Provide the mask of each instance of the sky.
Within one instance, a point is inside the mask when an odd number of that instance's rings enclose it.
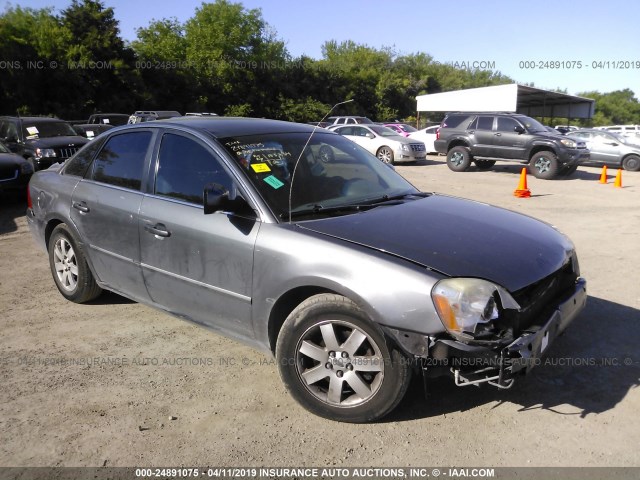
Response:
[[[321,59],[321,47],[327,40],[350,40],[376,48],[389,47],[402,54],[423,52],[432,56],[435,61],[466,67],[485,66],[509,76],[519,83],[534,83],[537,88],[565,89],[571,94],[596,90],[603,93],[628,88],[640,97],[640,47],[637,37],[640,3],[633,0],[583,1],[564,0],[558,3],[544,0],[529,2],[510,0],[486,1],[433,1],[399,0],[395,2],[370,0],[245,0],[240,2],[248,9],[260,8],[265,21],[274,29],[293,57],[304,55]],[[137,28],[147,26],[154,19],[175,17],[182,21],[188,20],[203,2],[199,0],[182,0],[175,2],[152,0],[102,0],[106,6],[113,7],[124,40],[135,40]],[[10,3],[15,6],[38,8],[49,6],[59,11],[67,7],[71,1],[25,0]]]

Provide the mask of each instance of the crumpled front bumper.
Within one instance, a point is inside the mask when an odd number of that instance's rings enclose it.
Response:
[[[430,377],[453,375],[457,386],[463,386],[487,383],[500,388],[508,388],[512,386],[516,376],[526,373],[536,366],[542,364],[541,359],[556,339],[579,314],[587,303],[586,279],[578,278],[573,291],[558,302],[545,319],[531,326],[515,340],[505,346],[487,346],[469,345],[449,338],[435,339],[425,336],[408,335],[404,332],[387,329],[396,339],[407,354],[418,360],[425,376]]]

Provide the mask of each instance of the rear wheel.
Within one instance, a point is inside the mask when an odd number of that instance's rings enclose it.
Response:
[[[480,170],[484,171],[489,170],[495,165],[496,161],[492,160],[474,160],[477,169]]]
[[[460,172],[468,170],[470,166],[472,159],[468,148],[461,146],[457,146],[448,151],[447,158],[447,164],[449,168],[453,171]]]
[[[635,155],[630,155],[626,157],[625,157],[622,163],[623,168],[628,171],[639,171],[640,169],[640,157]]]
[[[321,294],[309,298],[297,307],[286,320],[277,340],[276,355],[282,380],[294,399],[310,412],[329,419],[357,423],[372,421],[381,418],[395,408],[404,395],[409,384],[411,371],[406,358],[402,355],[358,306],[347,298],[333,294]]]
[[[383,163],[392,164],[394,163],[394,155],[393,151],[390,147],[386,146],[381,146],[378,150],[376,154],[377,158],[381,160]]]
[[[101,294],[102,290],[97,284],[83,254],[74,236],[65,224],[60,224],[53,231],[48,246],[50,266],[54,281],[61,294],[67,299],[77,303],[83,303],[95,299]]]
[[[533,155],[529,164],[529,170],[536,178],[543,179],[552,179],[558,174],[559,168],[558,162],[555,154],[549,151],[542,151]]]

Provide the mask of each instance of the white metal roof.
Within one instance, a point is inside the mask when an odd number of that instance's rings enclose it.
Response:
[[[434,112],[470,111],[478,112],[489,111],[515,112],[538,117],[589,118],[593,117],[595,101],[591,99],[515,84],[502,85],[469,89],[417,96],[417,111]]]

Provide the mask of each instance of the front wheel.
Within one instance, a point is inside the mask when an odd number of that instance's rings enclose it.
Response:
[[[461,172],[468,170],[470,166],[472,159],[468,148],[461,146],[457,146],[448,151],[447,157],[447,165],[452,171]]]
[[[294,399],[310,412],[328,419],[356,423],[368,422],[379,419],[393,410],[403,397],[409,384],[411,371],[406,358],[391,343],[380,330],[355,303],[344,297],[333,294],[320,294],[309,298],[299,305],[287,318],[277,340],[276,355],[282,380]]]
[[[559,165],[555,154],[549,151],[542,151],[533,155],[529,164],[529,170],[536,178],[543,179],[551,179],[557,176],[559,169]]]
[[[93,300],[101,294],[102,290],[97,284],[83,254],[74,236],[65,224],[60,224],[53,230],[48,246],[50,268],[56,285],[61,294],[69,300],[78,303],[83,303]]]
[[[625,157],[622,163],[623,168],[628,171],[639,171],[640,169],[640,157],[635,155],[627,155],[629,156]]]
[[[377,158],[383,162],[383,163],[390,164],[394,164],[394,155],[393,151],[390,147],[386,146],[384,146],[379,148],[376,154]]]

